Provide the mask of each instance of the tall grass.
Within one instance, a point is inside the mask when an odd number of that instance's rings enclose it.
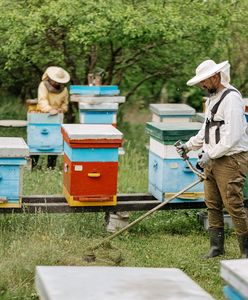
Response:
[[[87,247],[99,241],[106,236],[104,213],[53,214],[37,213],[32,215],[28,214],[14,215],[0,214],[0,299],[13,299],[24,300],[38,299],[34,286],[35,265],[87,265],[83,258]],[[101,248],[96,251],[98,260],[91,265],[116,265],[116,256],[120,256],[124,259],[119,263],[120,266],[139,267],[173,267],[180,268],[202,287],[217,299],[224,299],[222,291],[223,283],[219,277],[221,259],[238,258],[239,252],[234,232],[226,229],[226,253],[224,257],[204,261],[201,257],[208,248],[208,236],[197,220],[197,210],[177,210],[173,211],[161,211],[156,213],[111,242],[115,246],[109,249]],[[125,193],[147,192],[148,179],[147,160],[148,154],[145,145],[149,142],[144,130],[144,124],[134,125],[124,123],[120,128],[125,137],[124,149],[126,154],[120,157],[118,184],[118,193]],[[62,180],[63,160],[60,156],[56,169],[52,171],[46,169],[46,156],[40,158],[38,168],[31,171],[27,167],[24,173],[24,185],[23,189],[25,195],[38,194],[62,194]],[[8,101],[1,104],[0,111],[1,118],[25,118],[25,109],[16,100],[12,102]],[[13,129],[0,128],[0,136],[22,136],[26,138],[25,129]],[[132,221],[143,213],[138,211],[130,216]],[[24,111],[23,116],[15,113],[19,111]]]

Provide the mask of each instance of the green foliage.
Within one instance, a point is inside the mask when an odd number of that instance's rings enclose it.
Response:
[[[196,65],[205,58],[211,57],[217,60],[226,59],[227,55],[233,62],[240,61],[238,68],[241,73],[235,81],[241,86],[246,77],[246,70],[242,69],[242,56],[236,58],[236,46],[242,40],[238,53],[244,53],[246,42],[245,22],[247,18],[242,17],[247,7],[246,1],[204,1],[200,0],[192,1],[166,1],[158,0],[150,1],[112,0],[98,1],[92,0],[86,1],[76,0],[72,2],[65,0],[49,1],[23,0],[0,0],[0,75],[2,87],[22,95],[22,97],[35,96],[40,77],[46,67],[50,65],[59,65],[66,68],[70,72],[73,84],[86,83],[87,73],[98,66],[106,70],[105,84],[118,84],[129,99],[135,93],[135,99],[142,98],[147,102],[154,101],[159,101],[161,91],[164,86],[171,90],[170,101],[182,101],[181,96],[187,89],[185,83],[193,74]]]

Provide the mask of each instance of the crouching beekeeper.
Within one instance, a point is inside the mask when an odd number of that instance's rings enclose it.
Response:
[[[68,92],[67,87],[64,85],[69,82],[70,78],[69,73],[62,68],[56,66],[48,67],[42,76],[42,80],[39,85],[38,90],[38,101],[37,110],[44,113],[48,113],[51,115],[55,115],[59,113],[65,113],[68,109]],[[56,165],[57,155],[48,155],[47,168],[54,169]],[[39,156],[37,155],[32,155],[32,167],[34,167],[38,164]]]

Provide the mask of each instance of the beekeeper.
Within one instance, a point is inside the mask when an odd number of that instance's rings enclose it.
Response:
[[[197,85],[206,91],[209,97],[206,103],[206,110],[205,121],[201,129],[196,136],[189,139],[189,141],[179,147],[178,152],[202,149],[203,151],[198,162],[201,167],[203,167],[207,179],[204,182],[205,200],[208,211],[209,230],[210,240],[210,249],[204,258],[210,258],[224,254],[224,228],[223,207],[225,207],[231,218],[234,225],[239,243],[242,258],[248,258],[248,218],[245,211],[243,201],[243,189],[248,169],[248,142],[247,125],[245,117],[245,104],[239,91],[230,84],[230,65],[227,60],[218,64],[211,60],[205,60],[196,69],[196,75],[186,83],[190,86]]]
[[[69,73],[62,68],[56,66],[52,66],[47,68],[42,77],[42,80],[39,85],[38,90],[38,99],[37,110],[44,113],[48,113],[51,115],[55,115],[59,113],[65,113],[68,109],[68,91],[65,84],[69,82],[70,78]],[[57,155],[48,155],[47,168],[54,169],[56,165]],[[34,155],[30,158],[32,158],[32,167],[35,167],[37,165],[39,157],[38,155]]]

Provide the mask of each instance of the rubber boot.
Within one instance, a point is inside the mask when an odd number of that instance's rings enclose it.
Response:
[[[248,233],[245,234],[236,236],[238,237],[238,240],[241,254],[241,258],[248,258]]]
[[[54,170],[56,166],[57,156],[58,155],[48,155],[47,162],[47,168]]]
[[[210,258],[211,258],[225,254],[224,253],[224,228],[209,228],[210,244],[210,249],[208,253],[203,257],[207,259]]]
[[[36,167],[38,163],[39,159],[39,155],[32,155],[30,156],[31,160],[31,167],[32,169]]]

